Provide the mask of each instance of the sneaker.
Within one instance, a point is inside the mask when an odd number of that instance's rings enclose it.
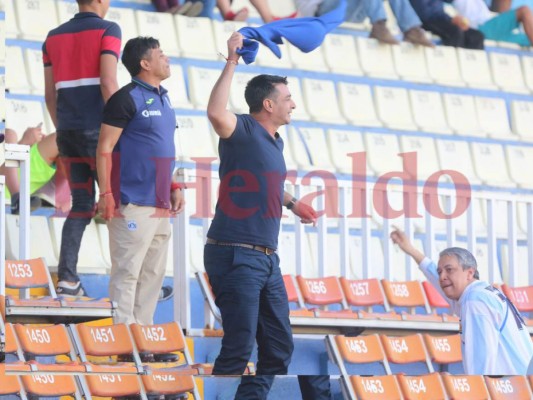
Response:
[[[187,1],[182,5],[180,6],[176,9],[172,8],[174,14],[184,15],[188,12],[192,5],[193,4],[192,1]]]
[[[386,20],[381,20],[373,24],[369,37],[376,39],[380,42],[393,45],[400,44],[394,37],[387,27],[386,24]]]
[[[56,290],[57,296],[70,297],[74,297],[87,296],[87,295],[80,281],[78,281],[77,285],[73,286],[69,284],[64,281],[59,281]]]
[[[174,290],[172,286],[163,286],[160,291],[158,301],[164,301],[172,297],[174,293]]]
[[[418,27],[413,27],[404,33],[404,41],[409,42],[413,44],[418,45],[429,47],[435,47],[434,43],[427,37],[426,32],[422,28]]]
[[[20,211],[20,194],[18,193],[14,193],[11,197],[11,213],[15,215],[18,215]],[[41,207],[42,203],[41,199],[39,197],[35,196],[30,196],[30,211],[33,211]]]

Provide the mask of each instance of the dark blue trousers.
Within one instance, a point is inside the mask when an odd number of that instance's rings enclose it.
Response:
[[[85,229],[94,215],[95,206],[96,158],[96,150],[99,134],[99,129],[94,130],[80,130],[58,131],[57,142],[61,162],[66,170],[72,197],[72,207],[63,227],[58,267],[58,280],[76,282],[80,281],[77,271],[78,254]]]
[[[213,375],[240,375],[244,372],[256,342],[258,349],[258,358],[256,376],[243,376],[236,395],[235,399],[266,399],[275,375],[286,375],[294,347],[291,331],[287,296],[279,265],[279,258],[277,254],[266,255],[258,251],[241,247],[223,246],[207,244],[204,249],[204,263],[215,297],[215,301],[220,310],[224,332],[221,351],[215,362],[213,371]]]

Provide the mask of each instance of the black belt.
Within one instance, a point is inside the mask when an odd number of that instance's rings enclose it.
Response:
[[[237,243],[218,241],[207,237],[206,244],[210,244],[222,246],[227,246],[242,247],[247,248],[258,251],[267,255],[270,255],[276,252],[276,250],[268,248],[263,246],[247,244],[243,243]]]

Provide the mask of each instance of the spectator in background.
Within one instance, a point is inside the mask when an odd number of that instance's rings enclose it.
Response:
[[[198,16],[202,11],[204,7],[202,1],[186,1],[181,6],[178,0],[152,0],[152,3],[159,12],[167,12],[172,14],[176,14],[194,17]]]
[[[30,172],[30,196],[38,190],[50,181],[54,176],[56,172],[56,167],[55,163],[59,153],[56,142],[56,133],[52,133],[48,135],[43,134],[40,123],[37,127],[28,127],[20,140],[14,130],[8,128],[5,132],[6,143],[11,144],[19,143],[18,144],[30,146],[29,160]],[[5,176],[6,192],[6,198],[11,200],[11,214],[19,214],[19,199],[20,183],[19,174],[17,168],[9,168],[1,165],[0,173]],[[30,201],[30,208],[35,209],[41,207],[41,199],[35,196],[31,196]]]
[[[174,111],[165,88],[160,83],[170,76],[169,58],[161,51],[158,40],[150,37],[138,37],[127,42],[121,59],[133,80],[114,94],[106,104],[97,151],[97,167],[100,191],[99,212],[108,222],[110,250],[112,265],[109,287],[110,298],[118,304],[113,323],[151,325],[164,278],[171,228],[168,216],[174,216],[183,210],[184,202],[181,185],[171,180],[175,157],[174,135],[176,123]],[[118,182],[119,186],[113,192],[112,182]],[[119,212],[115,216],[116,206]]]
[[[72,196],[72,207],[63,227],[58,269],[57,294],[63,296],[81,296],[86,295],[77,272],[78,254],[85,229],[94,215],[95,205],[95,184],[96,176],[95,165],[96,149],[104,104],[118,88],[117,77],[117,61],[120,53],[121,41],[121,30],[117,24],[103,19],[107,12],[110,4],[110,0],[77,0],[79,11],[72,19],[49,32],[43,46],[43,55],[45,86],[45,102],[52,120],[57,130],[57,147],[68,178]]]
[[[410,0],[411,4],[423,23],[423,28],[440,37],[443,45],[457,47],[472,49],[484,49],[484,34],[470,26],[469,22],[462,15],[457,15],[452,18],[444,11],[444,0]]]
[[[224,20],[242,21],[246,21],[249,15],[249,11],[247,7],[243,7],[235,12],[231,10],[231,0],[216,0],[216,5],[221,15]],[[275,20],[289,18],[293,18],[297,16],[297,13],[295,12],[287,16],[275,16],[273,15],[267,0],[250,0],[250,2],[258,12],[265,23],[271,22]],[[206,0],[204,7],[209,12],[202,13],[201,16],[207,16],[211,18],[213,17],[212,10],[215,4],[215,0]]]
[[[347,0],[347,7],[345,20],[348,22],[362,22],[367,16],[371,20],[372,26],[370,37],[384,43],[395,44],[399,43],[386,26],[387,18],[384,6],[382,0]],[[407,0],[388,0],[397,21],[398,25],[404,36],[404,41],[423,46],[433,47],[433,43],[428,38],[425,31],[421,28],[422,22]],[[320,16],[336,8],[339,4],[339,0],[296,0],[299,15],[303,17],[310,16]]]
[[[486,282],[480,281],[475,257],[465,249],[455,247],[446,249],[440,253],[439,260],[437,265],[414,247],[403,231],[396,230],[391,233],[391,239],[403,251],[414,259],[428,280],[449,303],[452,311],[460,317],[462,350],[464,373],[471,375],[524,375],[533,357],[533,344],[523,319],[513,303],[500,291]]]
[[[466,18],[472,27],[478,29],[484,34],[485,38],[490,40],[514,43],[524,47],[532,46],[533,40],[533,12],[528,6],[523,6],[507,11],[495,16],[490,11],[484,0],[455,0],[453,4],[459,14]],[[514,31],[519,28],[522,23],[525,33]]]

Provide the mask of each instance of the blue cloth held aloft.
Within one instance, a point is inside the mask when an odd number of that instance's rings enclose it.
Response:
[[[244,27],[238,31],[244,36],[243,47],[236,52],[241,56],[246,64],[254,63],[260,42],[266,46],[279,58],[281,58],[281,52],[278,45],[283,44],[282,38],[286,39],[297,48],[306,53],[311,51],[318,47],[323,42],[325,35],[342,23],[344,21],[346,5],[345,0],[341,0],[339,6],[335,9],[319,17],[312,17],[288,19],[279,20],[271,22],[259,27]]]

